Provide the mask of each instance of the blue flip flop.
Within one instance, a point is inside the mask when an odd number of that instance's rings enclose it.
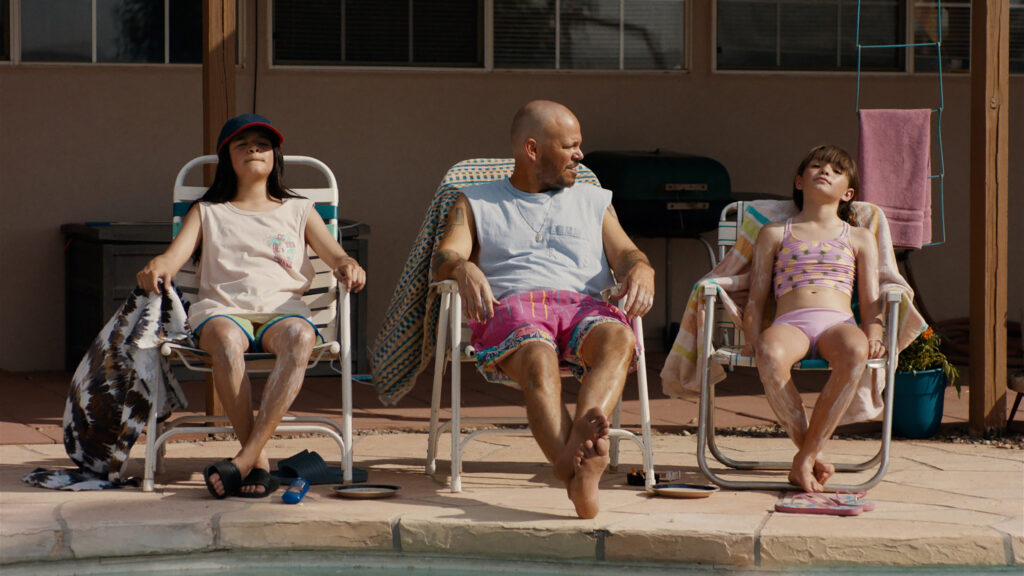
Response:
[[[289,483],[297,478],[302,478],[308,481],[310,485],[331,484],[340,484],[344,482],[343,473],[341,467],[329,467],[318,453],[304,450],[292,456],[278,462],[278,469],[270,473],[285,483]],[[368,476],[365,470],[353,468],[353,483],[366,482]]]

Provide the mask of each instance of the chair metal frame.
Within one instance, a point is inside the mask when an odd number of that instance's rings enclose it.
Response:
[[[705,284],[701,289],[704,311],[704,326],[702,347],[698,357],[698,370],[701,381],[697,452],[698,465],[703,474],[716,485],[729,489],[796,490],[800,488],[788,482],[770,481],[732,480],[724,478],[710,468],[706,454],[708,450],[722,464],[734,470],[790,470],[792,462],[735,460],[726,456],[716,442],[714,422],[714,386],[710,381],[710,367],[712,362],[730,367],[737,366],[756,367],[755,358],[739,354],[743,344],[741,331],[722,314],[720,319],[716,319],[717,286]],[[881,444],[877,453],[867,461],[856,463],[834,463],[837,472],[860,472],[877,466],[875,473],[863,483],[848,485],[830,484],[827,489],[857,491],[867,490],[880,482],[888,468],[891,444],[891,426],[893,414],[893,394],[898,353],[897,348],[898,316],[901,297],[899,291],[891,290],[885,294],[885,339],[887,350],[886,357],[868,360],[867,369],[885,371],[885,386]],[[718,240],[721,260],[735,243],[745,212],[745,202],[734,202],[724,208],[721,215]],[[819,359],[805,359],[794,365],[794,370],[828,370],[828,363]],[[735,344],[714,348],[713,337],[716,331],[723,333],[723,339]],[[735,221],[729,220],[735,214]]]
[[[502,428],[481,428],[468,433],[463,432],[462,425],[528,426],[527,419],[522,417],[462,417],[461,412],[461,363],[475,361],[475,351],[466,341],[461,302],[456,281],[446,280],[429,285],[440,295],[435,352],[430,424],[425,472],[432,476],[436,471],[437,448],[440,435],[447,431],[451,436],[451,469],[450,488],[453,493],[461,492],[463,451],[472,440],[484,435],[509,435],[532,436],[529,428],[514,429]],[[621,427],[622,400],[617,405],[612,416],[610,436],[610,456],[612,469],[618,466],[620,440],[629,439],[637,444],[642,454],[646,491],[652,491],[655,482],[644,342],[641,317],[633,320],[634,331],[638,336],[640,353],[636,372],[641,415],[641,436]],[[457,189],[501,178],[496,176],[477,178],[463,174],[453,177],[453,173],[488,160],[477,159],[460,162],[451,168],[441,184],[449,183]],[[440,413],[445,366],[452,364],[450,377],[451,395],[451,412],[449,421],[441,422]],[[578,179],[596,184],[597,180],[592,171],[581,165]],[[492,159],[508,174],[512,173],[513,159]],[[562,377],[572,377],[568,370],[562,369]]]
[[[353,471],[351,318],[349,293],[339,286],[330,269],[310,250],[316,277],[302,298],[313,312],[313,320],[326,341],[314,347],[307,365],[307,371],[323,362],[329,362],[331,369],[341,375],[342,421],[340,425],[330,417],[286,415],[275,429],[280,433],[314,433],[326,435],[339,445],[344,483],[352,483]],[[153,491],[155,472],[162,472],[165,444],[171,437],[184,434],[209,434],[234,432],[227,417],[207,415],[183,416],[158,423],[158,408],[163,403],[158,390],[148,417],[143,491]],[[312,199],[332,234],[338,236],[337,216],[339,197],[337,181],[332,171],[322,162],[312,157],[284,155],[285,164],[308,166],[320,172],[327,181],[326,187],[294,189],[298,193]],[[184,217],[192,203],[205,193],[206,187],[184,185],[186,176],[197,167],[217,163],[218,156],[208,155],[195,158],[181,168],[175,180],[173,234],[177,235]],[[189,370],[210,373],[208,354],[200,349],[166,341],[161,346],[161,354],[166,357],[173,357]],[[272,370],[275,356],[269,353],[246,353],[246,373],[265,374]],[[189,263],[176,275],[176,283],[187,297],[196,293],[197,287],[194,267]]]

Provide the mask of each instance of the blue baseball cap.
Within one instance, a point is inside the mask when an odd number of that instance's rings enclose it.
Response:
[[[242,114],[228,120],[223,126],[218,138],[217,147],[218,155],[223,146],[241,132],[249,128],[258,127],[266,129],[276,141],[273,143],[275,147],[279,147],[283,142],[284,139],[280,132],[273,126],[269,119],[257,114],[246,113],[248,114]]]

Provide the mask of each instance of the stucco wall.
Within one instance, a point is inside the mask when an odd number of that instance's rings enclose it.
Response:
[[[510,116],[522,102],[540,97],[561,101],[576,111],[583,127],[584,151],[662,148],[714,157],[728,168],[734,191],[788,194],[795,164],[811,145],[828,142],[857,150],[854,74],[711,74],[705,32],[690,39],[691,72],[679,74],[544,73],[308,70],[258,68],[256,110],[270,117],[286,136],[286,153],[315,155],[336,172],[342,189],[342,215],[370,224],[369,329],[371,344],[435,186],[449,165],[467,157],[508,155],[507,133]],[[196,67],[0,65],[0,266],[4,270],[0,296],[0,370],[60,369],[63,365],[64,320],[62,223],[92,220],[162,220],[168,217],[171,184],[178,167],[200,151],[202,128],[201,71]],[[911,256],[919,288],[933,316],[939,320],[968,315],[968,216],[969,77],[945,76],[946,243]],[[861,104],[866,107],[932,107],[937,97],[936,76],[865,76]],[[690,240],[672,241],[673,317],[679,317],[689,286],[708,269],[702,247]],[[1016,320],[1023,306],[1024,229],[1010,224],[1009,315]],[[1024,221],[1024,147],[1011,138],[1010,173],[1010,222]],[[238,75],[238,112],[251,110],[254,81],[251,42]],[[1010,113],[1010,134],[1024,134],[1023,77],[1010,80],[1016,106]],[[652,346],[660,346],[666,295],[660,294],[647,326]],[[659,238],[638,241],[662,273],[665,242]],[[708,15],[695,11],[693,29],[707,29]]]

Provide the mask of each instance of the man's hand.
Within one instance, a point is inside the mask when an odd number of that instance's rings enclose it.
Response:
[[[453,269],[453,275],[459,287],[459,291],[462,301],[464,316],[477,322],[484,323],[494,315],[494,307],[500,303],[494,298],[490,285],[485,276],[478,266],[468,260],[463,260]]]
[[[622,292],[614,296],[617,300],[625,298],[621,309],[631,318],[645,315],[653,308],[654,298],[654,270],[640,253],[638,258],[634,261],[621,281],[623,288]]]

